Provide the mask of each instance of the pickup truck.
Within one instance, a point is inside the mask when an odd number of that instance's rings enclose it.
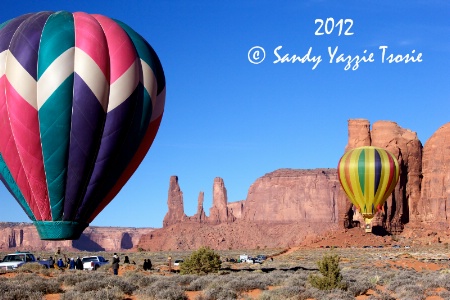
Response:
[[[83,268],[85,270],[95,270],[101,266],[109,263],[108,259],[107,261],[103,256],[88,256],[82,258]]]
[[[7,254],[0,263],[0,270],[13,270],[27,263],[39,263],[48,268],[50,267],[50,262],[45,260],[36,260],[35,256],[32,253],[28,252],[17,252],[15,253]]]

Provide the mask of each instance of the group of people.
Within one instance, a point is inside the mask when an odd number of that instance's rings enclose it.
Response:
[[[83,270],[83,265],[82,261],[80,257],[75,258],[77,259],[72,258],[68,258],[64,257],[64,261],[61,257],[55,261],[55,260],[51,255],[49,259],[49,264],[50,268],[55,268],[55,266],[60,269],[66,269],[64,268],[72,269]]]
[[[150,259],[144,259],[143,268],[145,271],[153,269],[152,268],[152,263]]]
[[[66,258],[64,255],[64,261],[62,257],[56,260],[52,256],[51,255],[49,259],[50,267],[53,268],[66,269],[70,269],[83,270],[83,265],[82,261],[80,257],[75,258]],[[120,259],[116,252],[114,253],[111,264],[113,271],[114,275],[118,275],[118,272],[120,263]],[[150,259],[144,259],[143,268],[146,271],[152,269],[152,263]],[[136,264],[134,261],[130,262],[129,257],[125,256],[123,264]]]

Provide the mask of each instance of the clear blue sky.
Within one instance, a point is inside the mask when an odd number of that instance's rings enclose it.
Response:
[[[120,193],[91,225],[104,226],[161,227],[167,208],[167,197],[170,175],[177,175],[184,195],[185,213],[191,215],[195,214],[199,191],[205,191],[205,208],[208,213],[212,202],[212,185],[215,177],[223,177],[230,202],[245,199],[250,186],[258,177],[280,168],[310,169],[315,168],[335,168],[347,142],[347,120],[355,118],[366,118],[372,123],[379,120],[390,120],[417,133],[423,144],[440,127],[450,121],[450,2],[443,0],[401,1],[329,0],[293,1],[181,1],[95,1],[27,0],[3,2],[0,14],[1,22],[29,12],[66,10],[102,14],[125,22],[146,38],[159,55],[166,75],[167,89],[165,112],[159,132],[152,147],[140,167]],[[29,222],[28,218],[2,185],[0,191],[0,221]],[[322,61],[314,68],[313,62],[279,63],[273,50],[280,46],[279,55],[305,56],[311,47],[310,57],[321,55]],[[336,63],[339,54],[369,57],[371,52],[373,62],[361,63],[356,70],[344,70],[346,63]],[[249,63],[249,50],[255,46],[264,47],[266,55],[265,60],[258,64]],[[420,52],[422,62],[387,63],[389,54],[417,56]],[[347,20],[339,37],[339,27],[332,30],[327,18]],[[315,19],[322,19],[330,34],[314,34],[320,28]],[[379,46],[387,46],[384,64]],[[330,64],[329,46],[332,53],[337,48],[335,58]],[[352,35],[344,35],[350,21]],[[250,58],[262,58],[251,52]]]

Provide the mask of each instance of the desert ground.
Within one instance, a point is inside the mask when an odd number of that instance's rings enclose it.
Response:
[[[186,259],[192,251],[145,252],[118,252],[123,261],[125,255],[129,257],[131,264],[121,264],[118,276],[114,276],[110,267],[105,266],[95,271],[86,271],[43,269],[33,263],[13,271],[0,271],[0,289],[2,293],[2,299],[43,299],[47,300],[66,299],[162,299],[166,300],[175,299],[204,300],[209,299],[259,299],[263,300],[278,299],[423,299],[431,300],[450,299],[450,265],[448,244],[438,242],[425,244],[409,238],[392,236],[380,236],[364,233],[363,229],[354,228],[321,237],[307,246],[300,246],[287,249],[248,249],[217,251],[223,261],[219,274],[199,275],[180,275],[178,267],[172,266],[169,270],[168,259]],[[339,265],[343,279],[347,285],[347,289],[322,290],[316,289],[309,283],[308,278],[311,274],[319,274],[317,261],[330,254],[338,255],[340,259]],[[228,262],[232,258],[237,259],[243,253],[253,256],[261,253],[270,257],[261,264],[238,263]],[[93,253],[82,252],[60,253],[68,257],[85,256]],[[145,272],[142,266],[144,259],[151,259],[153,268]],[[55,253],[34,252],[43,259]],[[111,260],[113,253],[102,252],[97,254]]]

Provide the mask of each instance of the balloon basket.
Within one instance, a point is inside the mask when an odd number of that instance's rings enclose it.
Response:
[[[367,233],[371,233],[372,231],[372,227],[371,223],[373,218],[373,215],[372,214],[368,215],[370,214],[366,215],[363,215],[365,223],[365,232]]]
[[[83,231],[87,228],[89,224],[85,223],[81,223],[72,221],[35,221],[34,224],[37,230],[41,240],[75,240],[79,239]]]

